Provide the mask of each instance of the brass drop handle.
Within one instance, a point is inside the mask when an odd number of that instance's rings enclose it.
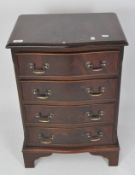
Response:
[[[103,60],[100,62],[100,66],[98,67],[94,67],[94,64],[89,61],[88,60],[85,64],[86,68],[91,70],[94,71],[99,72],[97,71],[101,71],[105,68],[103,67],[106,67],[107,63],[106,64],[106,60]]]
[[[53,142],[54,136],[55,135],[51,135],[49,138],[47,135],[47,137],[43,135],[45,134],[41,133],[38,135],[38,138],[41,144],[51,144]]]
[[[29,63],[29,68],[32,72],[32,73],[37,75],[41,75],[46,73],[46,70],[48,70],[50,66],[49,63],[44,63],[42,67],[43,68],[36,68],[36,65],[33,63]]]
[[[103,136],[103,132],[101,131],[97,131],[95,135],[91,135],[90,133],[86,133],[86,135],[90,142],[97,142],[101,140]]]
[[[101,120],[103,115],[104,115],[104,111],[98,111],[97,115],[96,113],[95,115],[94,113],[90,111],[91,112],[86,112],[86,114],[89,118],[90,116],[91,121],[97,121]]]
[[[41,113],[37,113],[35,116],[36,119],[38,119],[38,122],[45,123],[49,123],[54,116],[54,115],[55,114],[51,113],[48,115],[42,115]]]
[[[99,87],[98,90],[99,91],[97,91],[92,88],[86,88],[87,93],[91,96],[95,96],[93,97],[98,96],[104,95],[103,94],[105,91],[105,87]]]
[[[101,140],[101,137],[95,136],[93,136],[90,141],[92,142],[96,142]]]
[[[45,92],[44,93],[40,93],[40,90],[38,89],[33,89],[33,94],[36,95],[37,100],[38,99],[45,100],[49,98],[49,96],[53,95],[52,94],[52,91],[50,90],[45,90]]]

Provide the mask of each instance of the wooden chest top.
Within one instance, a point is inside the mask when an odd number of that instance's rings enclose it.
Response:
[[[53,14],[46,15],[40,14],[42,15],[23,15],[19,16],[19,17],[7,44],[7,48],[18,47],[41,47],[41,46],[50,48],[54,47],[55,49],[61,47],[72,47],[79,46],[83,47],[87,45],[94,45],[101,44],[105,45],[114,44],[127,45],[127,41],[122,30],[119,22],[117,16],[113,13],[90,13],[88,14],[57,14],[53,15]]]

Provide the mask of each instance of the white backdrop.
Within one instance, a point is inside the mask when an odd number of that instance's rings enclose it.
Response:
[[[134,56],[135,46],[135,0],[70,0],[66,1],[62,0],[0,0],[0,83],[0,154],[0,174],[9,175],[36,175],[45,174],[50,175],[54,174],[74,175],[89,174],[102,175],[131,175],[135,174],[135,135],[134,137],[135,129],[135,60]],[[122,77],[120,108],[119,113],[118,135],[121,147],[119,167],[108,167],[106,160],[99,156],[94,156],[87,154],[60,155],[55,154],[49,157],[39,159],[35,169],[24,169],[21,151],[23,138],[23,132],[19,108],[17,92],[12,61],[11,58],[10,51],[5,49],[5,46],[16,20],[19,14],[46,13],[85,13],[89,12],[115,12],[118,16],[129,43],[129,46],[125,48]]]

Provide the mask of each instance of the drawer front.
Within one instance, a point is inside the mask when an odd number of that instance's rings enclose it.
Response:
[[[27,128],[26,133],[27,131],[28,136],[27,145],[32,146],[55,146],[81,146],[94,145],[111,144],[113,143],[112,134],[113,131],[111,126],[107,126],[101,127],[102,126],[98,126],[96,127],[77,128],[71,129],[62,129],[52,128],[32,127]]]
[[[44,102],[65,102],[69,102],[74,101],[74,102],[90,100],[107,99],[115,98],[116,94],[117,84],[117,79],[97,79],[97,80],[77,81],[39,81],[21,81],[22,93],[22,97],[24,101]]]
[[[94,104],[92,105],[72,106],[58,106],[60,107],[55,106],[37,105],[25,105],[24,107],[25,115],[25,122],[28,123],[33,123],[37,124],[38,123],[42,123],[46,125],[57,124],[63,124],[67,125],[74,124],[83,124],[88,123],[86,124],[103,122],[106,123],[113,123],[114,119],[115,111],[115,105],[113,104]]]
[[[65,54],[55,54],[35,53],[23,53],[17,54],[17,58],[19,75],[22,76],[35,76],[37,77],[42,76],[46,77],[55,76],[57,79],[57,76],[91,76],[101,74],[101,75],[110,74],[117,74],[119,69],[119,61],[120,63],[119,56],[119,52],[117,51],[105,51],[103,52],[95,52],[85,53]]]

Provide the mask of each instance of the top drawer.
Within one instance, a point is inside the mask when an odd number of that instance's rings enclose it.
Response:
[[[86,53],[58,54],[38,53],[17,53],[18,73],[18,75],[25,78],[30,77],[41,77],[46,78],[44,79],[51,78],[62,79],[63,76],[64,78],[65,79],[70,79],[72,75],[72,79],[75,78],[84,78],[90,77],[96,75],[114,75],[118,74],[120,58],[119,60],[119,51],[103,51],[101,52],[90,52]]]

